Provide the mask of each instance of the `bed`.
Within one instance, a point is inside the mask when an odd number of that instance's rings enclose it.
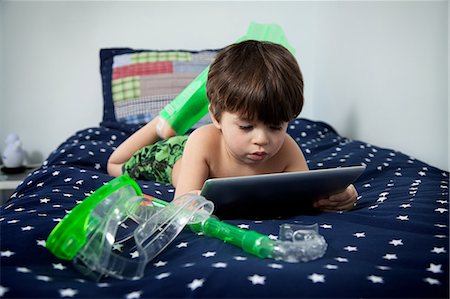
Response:
[[[320,233],[329,244],[324,257],[305,263],[288,263],[255,257],[234,246],[219,240],[195,234],[187,228],[164,251],[148,264],[143,278],[139,280],[120,280],[109,277],[93,280],[78,272],[70,261],[59,260],[46,249],[45,242],[52,229],[75,206],[97,189],[112,179],[106,172],[107,159],[115,148],[185,87],[214,57],[215,49],[196,52],[177,50],[163,51],[116,48],[100,50],[104,108],[103,120],[98,127],[82,129],[71,136],[52,152],[42,165],[29,175],[0,209],[1,258],[0,297],[9,298],[184,298],[189,297],[210,298],[225,297],[315,298],[332,297],[355,298],[372,297],[449,298],[449,229],[448,204],[449,173],[393,149],[384,148],[342,136],[327,123],[300,118],[289,123],[288,133],[301,145],[311,170],[345,166],[366,165],[366,170],[354,184],[360,195],[353,211],[342,213],[307,213],[284,219],[257,220],[239,219],[225,221],[243,229],[254,230],[276,239],[281,224],[318,224]],[[173,199],[174,187],[150,181],[137,181],[144,193],[168,201]]]

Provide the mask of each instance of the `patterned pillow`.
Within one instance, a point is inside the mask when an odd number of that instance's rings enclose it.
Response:
[[[103,121],[113,121],[131,124],[145,124],[157,115],[162,108],[171,101],[202,71],[212,62],[218,50],[207,50],[197,51],[175,50],[162,51],[152,50],[136,50],[128,48],[113,48],[111,49],[101,49],[100,54],[104,104]],[[208,115],[198,123],[201,124],[210,121]]]

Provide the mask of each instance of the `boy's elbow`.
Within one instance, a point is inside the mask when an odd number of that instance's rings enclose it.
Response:
[[[121,164],[117,164],[112,162],[111,159],[108,159],[107,164],[107,171],[108,175],[112,176],[117,177],[121,175],[122,175],[122,166]]]

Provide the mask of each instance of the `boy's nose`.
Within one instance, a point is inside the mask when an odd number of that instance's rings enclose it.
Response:
[[[265,130],[256,130],[255,133],[253,140],[253,143],[259,145],[266,145],[269,141],[269,139],[267,135],[267,131],[266,133]]]

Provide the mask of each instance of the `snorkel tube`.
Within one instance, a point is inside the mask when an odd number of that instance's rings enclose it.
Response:
[[[205,115],[208,113],[208,101],[206,93],[206,84],[209,68],[209,66],[204,70],[171,102],[164,107],[160,112],[160,119],[157,128],[158,135],[163,139],[176,135],[182,135],[185,133]],[[285,47],[293,54],[295,54],[295,50],[289,43],[281,27],[275,24],[260,24],[252,22],[249,26],[246,35],[236,40],[236,43],[246,40],[250,40],[267,41],[279,44]]]
[[[51,232],[46,242],[46,246],[56,257],[66,260],[73,260],[76,267],[83,273],[98,279],[104,274],[121,279],[138,279],[143,277],[146,264],[165,249],[176,237],[186,225],[190,225],[191,229],[198,233],[225,241],[241,248],[246,252],[260,258],[269,258],[290,262],[310,261],[322,257],[326,251],[327,245],[323,237],[317,233],[317,229],[300,229],[293,234],[291,230],[281,236],[279,240],[272,240],[267,236],[251,230],[244,230],[210,216],[215,205],[203,197],[193,194],[186,194],[169,203],[155,198],[142,197],[142,192],[137,184],[126,175],[114,179],[97,190],[72,210]],[[137,228],[119,237],[119,227],[127,221],[132,221]],[[120,255],[114,248],[121,247]]]

